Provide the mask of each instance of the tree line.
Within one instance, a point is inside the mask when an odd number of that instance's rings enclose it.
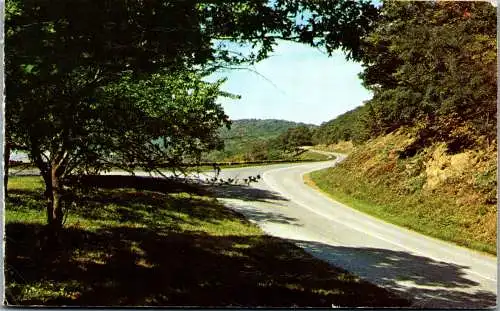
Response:
[[[352,140],[359,143],[406,126],[417,130],[417,140],[414,151],[438,141],[447,143],[449,152],[458,152],[466,148],[480,147],[495,141],[496,137],[496,9],[488,2],[407,2],[389,1],[384,3],[374,27],[361,42],[363,71],[360,76],[365,87],[373,92],[373,98],[361,106],[322,125],[315,135],[316,143],[333,143],[339,140]]]

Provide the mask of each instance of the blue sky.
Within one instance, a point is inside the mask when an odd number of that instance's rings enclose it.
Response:
[[[214,74],[210,80],[223,77],[229,78],[223,85],[222,90],[241,95],[241,99],[237,100],[222,98],[219,101],[231,119],[253,118],[264,119],[280,119],[317,124],[328,121],[343,113],[361,105],[363,101],[372,98],[372,93],[363,87],[357,75],[362,69],[361,64],[346,60],[344,55],[340,50],[330,57],[318,50],[305,45],[280,40],[271,57],[249,67],[252,70],[227,70]]]

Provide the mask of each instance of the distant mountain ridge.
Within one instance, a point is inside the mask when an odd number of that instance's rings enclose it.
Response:
[[[232,121],[231,129],[221,128],[220,133],[220,137],[224,139],[231,139],[237,137],[241,137],[261,139],[274,138],[285,132],[290,128],[291,128],[303,125],[313,128],[319,127],[317,125],[278,119],[238,119]]]
[[[215,161],[219,161],[231,159],[241,159],[246,154],[251,153],[252,148],[261,143],[272,140],[285,133],[288,129],[297,127],[302,125],[312,128],[317,128],[317,125],[278,119],[238,119],[232,121],[230,130],[224,127],[219,130],[219,134],[224,142],[224,150],[214,151],[206,155],[206,160]]]

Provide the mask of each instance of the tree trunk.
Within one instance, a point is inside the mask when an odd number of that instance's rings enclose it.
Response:
[[[62,204],[62,190],[61,177],[58,171],[58,165],[52,165],[44,178],[45,183],[46,187],[45,195],[47,200],[47,205],[46,209],[47,213],[47,221],[49,229],[56,235],[58,231],[62,228],[63,217]]]
[[[11,149],[11,147],[9,143],[6,143],[4,147],[4,195],[6,199],[8,195],[8,190],[7,188],[8,184],[9,164]]]
[[[58,233],[62,227],[63,218],[62,205],[62,179],[64,171],[65,156],[63,154],[58,157],[53,158],[50,162],[43,161],[42,156],[43,152],[38,143],[37,137],[31,135],[30,140],[30,149],[31,157],[39,169],[43,178],[45,185],[45,195],[47,202],[46,208],[47,216],[47,224],[48,233],[47,237],[50,245],[54,247],[57,243]]]

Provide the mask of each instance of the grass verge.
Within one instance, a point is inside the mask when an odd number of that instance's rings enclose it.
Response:
[[[345,306],[407,306],[408,302],[393,295],[342,270],[315,259],[299,248],[282,240],[264,235],[261,230],[236,213],[225,208],[215,199],[190,193],[162,193],[155,191],[129,189],[98,189],[72,197],[67,219],[57,247],[49,247],[45,240],[43,188],[39,177],[12,177],[9,181],[9,197],[6,201],[6,256],[5,260],[6,302],[10,305],[148,306],[264,306],[271,307],[314,306],[318,307]]]
[[[348,154],[352,152],[355,148],[352,142],[350,141],[341,141],[334,144],[326,145],[316,145],[315,144],[314,149],[331,152],[335,152],[339,153]]]
[[[328,157],[330,156],[323,154],[322,154],[312,151],[306,151],[299,156],[299,159],[303,160],[312,161],[319,161],[334,160],[335,158],[335,156]]]
[[[496,244],[480,241],[466,232],[459,226],[455,225],[456,221],[452,215],[437,212],[439,206],[450,204],[450,198],[439,197],[430,199],[426,201],[412,198],[401,199],[387,198],[391,194],[383,194],[386,189],[364,185],[350,188],[339,188],[336,180],[351,186],[360,184],[355,179],[350,180],[345,172],[333,174],[328,168],[305,175],[306,182],[335,200],[350,207],[383,220],[415,231],[433,237],[496,256]],[[377,203],[385,199],[393,201],[389,203]]]
[[[490,178],[484,192],[479,188],[481,180],[472,178],[476,175],[483,176],[481,170],[496,172],[496,167],[491,167],[490,154],[482,155],[489,160],[471,160],[465,163],[476,163],[474,167],[459,170],[460,166],[454,160],[463,155],[448,156],[440,154],[442,163],[434,170],[435,154],[439,146],[433,147],[426,151],[409,158],[398,158],[399,149],[404,150],[405,142],[397,135],[389,135],[379,140],[371,142],[355,151],[342,163],[335,167],[313,172],[305,177],[307,183],[313,184],[320,190],[336,200],[353,208],[391,223],[440,239],[483,252],[496,255],[496,205],[489,202],[492,196]],[[445,161],[446,157],[451,158],[451,164]]]
[[[336,156],[329,157],[326,155],[313,152],[307,151],[298,156],[296,159],[288,161],[284,160],[283,162],[272,162],[259,164],[251,163],[247,164],[245,163],[229,165],[220,165],[219,167],[222,169],[240,168],[249,167],[256,167],[273,165],[288,164],[298,164],[319,161],[334,160]],[[189,168],[186,170],[191,171],[197,171],[201,172],[206,171],[213,171],[213,166],[202,165],[197,167]]]

